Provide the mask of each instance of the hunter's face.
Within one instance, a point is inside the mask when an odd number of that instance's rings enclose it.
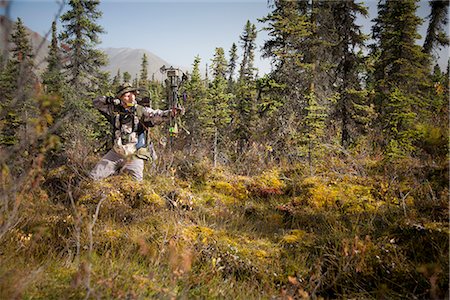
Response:
[[[127,92],[121,96],[121,98],[122,102],[126,105],[133,104],[135,100],[136,95],[132,92]]]

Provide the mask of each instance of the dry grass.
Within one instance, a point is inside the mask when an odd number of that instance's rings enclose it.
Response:
[[[52,198],[47,191],[54,193],[54,186],[44,184],[45,189],[34,192],[21,216],[23,221],[1,239],[0,298],[74,299],[87,298],[115,299],[182,298],[290,299],[327,298],[442,298],[448,289],[448,222],[445,218],[447,188],[438,180],[439,168],[427,175],[429,179],[421,184],[417,176],[409,176],[397,171],[398,177],[382,176],[372,171],[373,162],[366,168],[364,178],[361,174],[343,175],[341,164],[310,177],[302,166],[270,170],[255,176],[235,175],[223,168],[204,170],[208,162],[200,162],[167,175],[150,176],[141,185],[121,175],[98,183],[85,183],[73,188],[72,204],[60,196]],[[57,182],[58,172],[48,172],[47,182]],[[418,184],[414,190],[406,190],[412,184]]]

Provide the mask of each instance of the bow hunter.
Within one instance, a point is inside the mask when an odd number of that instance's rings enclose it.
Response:
[[[113,134],[114,144],[112,149],[108,151],[96,165],[89,174],[92,179],[99,180],[114,174],[118,171],[123,171],[129,173],[136,181],[143,181],[144,160],[150,159],[151,155],[148,148],[150,142],[146,140],[146,132],[149,123],[156,125],[170,120],[182,112],[182,108],[174,108],[167,110],[161,110],[143,106],[137,103],[136,99],[137,89],[133,87],[128,82],[118,88],[115,97],[111,97],[101,96],[94,99],[93,104],[99,111],[109,119],[113,128]]]

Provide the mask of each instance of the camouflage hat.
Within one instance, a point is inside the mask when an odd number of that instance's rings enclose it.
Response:
[[[137,88],[132,87],[132,86],[129,82],[123,84],[117,89],[116,96],[118,98],[119,98],[124,94],[128,92],[136,92],[137,90]]]

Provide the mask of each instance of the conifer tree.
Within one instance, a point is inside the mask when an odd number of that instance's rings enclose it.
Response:
[[[427,32],[423,47],[423,51],[428,54],[431,54],[432,49],[436,48],[440,46],[449,46],[449,39],[445,30],[445,29],[448,24],[448,16],[449,0],[433,0],[428,2],[431,7],[431,11],[428,17],[430,20],[428,26]]]
[[[126,82],[131,82],[131,74],[129,72],[125,71],[123,74],[123,80],[124,84]]]
[[[138,81],[140,87],[147,87],[148,83],[148,61],[146,53],[144,53],[142,58],[141,67],[140,73],[139,82]]]
[[[113,79],[111,85],[111,90],[115,92],[117,90],[121,83],[121,78],[122,78],[120,69],[118,69],[116,74]]]
[[[238,142],[236,152],[241,155],[246,149],[255,131],[257,121],[256,100],[256,83],[247,81],[241,80],[237,82],[236,91],[236,97],[233,104],[234,112],[234,132],[235,138]]]
[[[355,138],[357,134],[366,131],[370,122],[374,115],[373,107],[370,105],[367,91],[362,90],[359,78],[363,63],[362,55],[356,52],[363,48],[366,37],[362,32],[360,26],[355,23],[358,13],[362,16],[366,17],[368,13],[367,8],[359,4],[353,1],[341,1],[325,2],[332,13],[332,17],[336,34],[332,39],[340,42],[336,43],[332,48],[333,52],[333,60],[336,65],[337,90],[338,94],[335,112],[340,120],[341,130],[341,145],[345,147]]]
[[[49,51],[47,59],[48,64],[46,70],[42,76],[43,82],[46,87],[46,91],[49,93],[60,93],[62,86],[63,82],[62,73],[62,67],[60,54],[60,50],[58,44],[56,28],[56,24],[55,20],[52,24],[52,36],[51,43],[49,46]]]
[[[193,70],[189,80],[186,85],[186,92],[188,96],[188,101],[185,103],[186,113],[184,117],[186,124],[186,126],[191,133],[190,137],[191,139],[191,146],[196,147],[203,140],[202,136],[203,130],[202,121],[200,117],[200,114],[205,104],[206,98],[206,88],[200,74],[200,68],[201,58],[198,56],[196,56],[193,63]]]
[[[14,30],[11,34],[10,40],[13,46],[11,50],[11,57],[3,71],[2,78],[3,76],[1,91],[4,98],[10,101],[15,97],[17,97],[17,93],[18,89],[23,90],[24,87],[29,87],[35,79],[33,72],[34,62],[34,57],[32,51],[32,47],[27,33],[21,19],[18,17]]]
[[[219,150],[219,139],[225,135],[225,129],[231,120],[229,104],[233,95],[227,92],[227,82],[226,78],[227,62],[225,57],[223,48],[216,48],[215,54],[212,63],[211,67],[214,78],[208,90],[208,96],[202,109],[199,118],[201,121],[203,126],[202,130],[207,140],[212,140],[213,161],[215,167],[217,163]]]
[[[205,76],[204,83],[206,87],[208,86],[210,81],[209,76],[209,67],[207,63],[205,65]]]
[[[386,0],[379,3],[378,8],[378,15],[373,31],[380,53],[379,59],[376,63],[374,74],[376,93],[375,105],[379,116],[378,120],[384,134],[382,145],[389,155],[391,150],[396,156],[403,151],[403,155],[408,155],[414,149],[413,144],[415,139],[414,130],[414,122],[410,120],[415,116],[428,101],[425,94],[429,89],[429,61],[428,56],[422,52],[422,48],[415,43],[420,37],[416,30],[422,21],[416,14],[418,0],[406,0],[402,1]]]
[[[300,141],[298,137],[301,128],[305,128],[305,121],[304,114],[311,103],[306,95],[314,95],[315,99],[320,107],[325,107],[326,101],[332,89],[328,88],[331,84],[328,68],[332,65],[329,56],[331,55],[330,42],[325,42],[331,38],[326,35],[327,31],[323,27],[331,28],[329,15],[329,9],[323,10],[318,9],[319,1],[299,1],[279,0],[274,2],[274,11],[261,20],[267,24],[266,28],[270,37],[265,43],[263,49],[264,56],[273,59],[274,69],[271,76],[279,85],[286,87],[281,91],[283,105],[278,112],[279,118],[275,118],[278,123],[270,125],[275,129],[274,137],[279,147],[276,152],[283,154],[304,150],[298,149]],[[317,23],[317,19],[320,19],[321,27]]]
[[[60,18],[63,29],[59,35],[60,47],[63,51],[63,59],[65,63],[63,67],[63,73],[67,83],[66,93],[63,95],[64,103],[62,114],[67,119],[66,126],[60,128],[59,134],[65,147],[75,150],[81,142],[86,147],[96,148],[104,142],[109,141],[110,126],[107,121],[97,110],[92,107],[92,93],[104,94],[110,89],[109,82],[109,75],[99,69],[107,63],[106,55],[95,47],[100,43],[99,35],[104,32],[102,28],[97,22],[102,14],[98,9],[99,0],[69,0],[68,9]],[[62,152],[60,155],[62,160],[71,153]]]
[[[257,36],[256,26],[249,21],[247,21],[240,39],[243,53],[239,71],[239,77],[234,91],[236,96],[234,104],[234,130],[235,138],[238,142],[236,150],[238,154],[242,154],[246,149],[255,129],[257,116],[256,113],[256,84],[254,74],[256,70],[254,66],[254,52],[256,47],[255,40]]]
[[[311,91],[309,95],[306,96],[307,104],[305,110],[303,126],[300,131],[299,139],[301,143],[300,150],[301,155],[306,154],[307,158],[310,168],[310,173],[313,174],[313,168],[316,158],[321,156],[322,144],[324,136],[325,122],[326,116],[324,107],[319,105],[316,98],[316,95]]]
[[[381,53],[375,69],[375,75],[380,91],[388,89],[390,94],[392,86],[397,86],[408,94],[414,94],[420,91],[421,83],[426,82],[426,78],[429,73],[429,63],[428,56],[421,53],[421,48],[415,43],[420,37],[417,30],[422,21],[416,14],[417,4],[418,0],[407,0],[403,1],[385,0],[378,5],[378,17],[375,19],[376,23],[373,28],[373,34]],[[382,111],[383,101],[382,96],[377,108]]]
[[[102,13],[98,10],[99,0],[70,0],[69,3],[70,8],[61,18],[64,30],[60,35],[61,42],[65,44],[64,49],[69,60],[68,64],[65,67],[69,81],[76,91],[82,91],[88,89],[98,83],[96,80],[100,71],[100,67],[106,65],[106,55],[101,51],[94,48],[100,43],[99,34],[104,32],[103,28],[95,22],[101,17]]]
[[[32,52],[32,47],[27,33],[21,19],[18,18],[10,38],[12,44],[11,57],[8,61],[6,67],[0,75],[0,92],[2,99],[0,106],[0,116],[3,121],[0,139],[0,144],[9,145],[13,145],[17,143],[18,139],[18,132],[21,126],[26,130],[26,125],[31,118],[35,110],[34,103],[31,98],[31,93],[37,80],[33,72],[34,62],[34,58]]]
[[[410,153],[414,150],[413,141],[416,137],[417,133],[413,125],[416,118],[416,114],[412,108],[413,103],[412,98],[405,95],[403,91],[395,87],[388,96],[386,103],[386,121],[389,122],[385,132],[388,136],[388,141],[386,147],[386,153],[389,158],[395,158],[402,157]]]
[[[215,54],[212,60],[211,71],[212,69],[213,78],[215,79],[222,78],[226,78],[227,68],[228,65],[226,60],[225,57],[223,48],[219,48],[221,47],[215,49]]]
[[[255,42],[257,35],[256,26],[248,20],[245,26],[243,34],[240,37],[240,41],[242,45],[243,52],[243,56],[240,67],[239,76],[239,80],[246,79],[253,79],[255,70],[254,65],[254,53],[256,46]]]
[[[234,80],[235,79],[233,79],[237,64],[238,55],[237,54],[237,46],[234,42],[229,52],[229,57],[230,57],[228,65],[228,80],[229,90],[232,91],[232,87]]]

